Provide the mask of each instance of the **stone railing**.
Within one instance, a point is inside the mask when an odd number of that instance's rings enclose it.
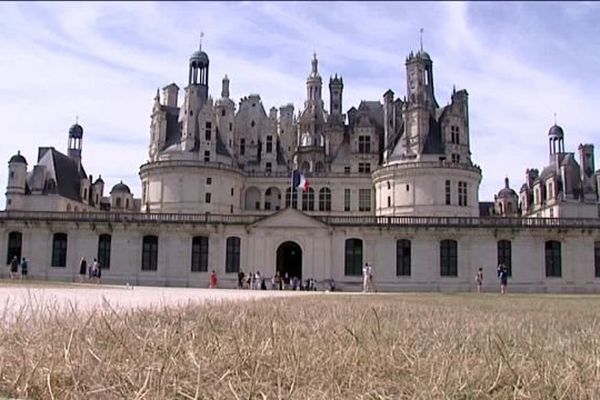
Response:
[[[370,216],[318,215],[316,213],[312,217],[330,226],[369,226],[392,227],[446,227],[479,228],[570,228],[600,229],[600,218],[526,218],[494,217],[468,217]],[[267,212],[261,215],[249,214],[208,214],[154,213],[85,212],[48,212],[26,211],[0,211],[0,223],[11,221],[48,221],[114,223],[181,223],[243,225],[249,225],[268,216]]]

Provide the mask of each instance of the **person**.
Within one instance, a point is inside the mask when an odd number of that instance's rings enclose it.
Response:
[[[26,280],[28,273],[28,263],[25,257],[22,257],[21,266],[21,278],[25,278]]]
[[[262,282],[262,278],[260,272],[261,271],[257,271],[255,275],[255,280],[253,289],[258,290],[262,289],[261,288]]]
[[[17,277],[18,273],[18,268],[19,264],[18,257],[15,255],[12,260],[11,260],[9,273],[10,279],[14,279]]]
[[[373,270],[369,263],[365,263],[365,265],[363,269],[363,292],[367,292],[372,291],[372,286]]]
[[[101,284],[102,265],[100,262],[97,262],[96,267],[96,273],[95,275],[97,284]]]
[[[90,279],[92,282],[96,282],[96,279],[98,275],[99,265],[98,261],[94,258],[93,262],[90,269]]]
[[[284,287],[285,290],[289,290],[290,288],[290,277],[288,273],[286,272],[283,279]]]
[[[508,274],[508,270],[506,266],[502,265],[502,266],[500,270],[501,293],[501,294],[505,294],[506,293],[507,285]]]
[[[333,292],[336,290],[336,285],[334,279],[331,279],[330,284],[330,291]]]
[[[244,279],[245,275],[243,271],[240,270],[238,273],[238,289],[243,289],[244,285]]]
[[[218,279],[215,270],[212,270],[211,274],[210,275],[210,281],[209,288],[215,289],[216,288],[217,288]]]
[[[84,282],[84,278],[87,273],[87,262],[85,258],[86,257],[81,257],[80,264],[80,272],[79,270],[80,278],[80,282]]]
[[[477,288],[477,292],[480,293],[481,293],[481,289],[483,281],[483,269],[480,267],[477,272],[475,280],[476,280]]]

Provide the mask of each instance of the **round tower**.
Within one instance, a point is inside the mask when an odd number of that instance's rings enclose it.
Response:
[[[495,211],[497,215],[504,216],[516,216],[518,213],[518,195],[514,190],[510,188],[508,176],[505,179],[505,185],[503,189],[501,189],[495,197]]]
[[[9,174],[6,195],[6,210],[18,210],[23,209],[23,205],[26,188],[27,170],[27,160],[18,152],[16,155],[12,156],[8,163]]]

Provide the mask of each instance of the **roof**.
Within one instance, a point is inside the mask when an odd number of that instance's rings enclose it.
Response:
[[[427,136],[422,152],[424,154],[439,154],[444,152],[441,129],[440,125],[430,114],[429,123],[429,127]]]
[[[38,164],[45,166],[49,174],[45,181],[53,180],[55,183],[55,192],[61,196],[77,201],[81,201],[81,178],[87,178],[84,168],[71,158],[51,147],[39,148],[39,155]]]
[[[83,130],[82,126],[77,123],[76,123],[70,127],[69,130],[69,137],[81,139],[83,135]]]
[[[10,158],[9,163],[20,163],[27,164],[27,162],[25,158],[20,154],[20,151],[18,151],[18,153]]]
[[[121,181],[119,181],[121,182],[115,185],[114,185],[110,192],[110,194],[115,193],[131,193],[130,188],[125,184]]]
[[[564,132],[562,128],[559,126],[555,124],[549,129],[548,136],[561,137],[565,136],[564,135]]]
[[[217,138],[216,149],[217,154],[222,155],[229,157],[232,157],[225,144],[222,139],[220,134],[216,134]]]

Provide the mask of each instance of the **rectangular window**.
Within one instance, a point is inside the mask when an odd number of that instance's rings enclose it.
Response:
[[[460,159],[460,154],[458,154],[452,153],[451,157],[452,163],[460,163],[461,157]]]
[[[210,141],[211,139],[211,132],[212,126],[211,122],[206,122],[205,135],[205,139],[206,141]]]
[[[191,268],[191,272],[208,272],[209,237],[202,236],[195,236],[192,241]]]
[[[273,145],[273,137],[271,136],[267,136],[266,141],[266,153],[272,153]]]
[[[371,211],[371,190],[369,189],[359,189],[359,211]]]
[[[272,171],[272,164],[271,162],[267,162],[266,165],[266,171],[267,173],[271,173]]]
[[[444,240],[440,242],[440,275],[443,276],[455,277],[458,276],[457,271],[457,242],[454,240]]]
[[[346,174],[350,174],[351,170],[351,167],[349,166],[345,166],[344,169],[344,173]]]
[[[243,138],[241,139],[240,140],[240,155],[245,155],[245,139]]]
[[[465,182],[458,182],[458,205],[461,206],[467,206],[467,183]]]
[[[265,204],[264,209],[267,210],[271,210],[271,203],[269,201],[265,201]]]
[[[157,271],[158,241],[158,237],[156,236],[149,235],[143,237],[142,260],[142,264],[141,269],[147,271]]]
[[[55,233],[53,236],[52,259],[52,267],[66,267],[67,245],[67,234],[61,233]]]
[[[211,203],[211,193],[205,193],[205,203]]]
[[[22,253],[22,233],[14,231],[9,233],[8,240],[7,259],[6,263],[8,266],[15,256],[20,261]]]
[[[445,183],[445,204],[447,205],[451,205],[451,182],[450,180],[446,180]]]
[[[102,270],[106,270],[110,269],[111,247],[111,235],[107,234],[103,234],[99,236],[98,245],[97,260],[100,265]]]
[[[460,127],[452,125],[454,126],[451,126],[451,143],[456,144],[460,144],[460,139],[459,128]]]
[[[387,207],[391,207],[391,198],[389,195],[387,198]]]
[[[367,154],[371,152],[370,145],[370,136],[359,136],[359,153],[363,154]]]
[[[235,273],[239,272],[240,262],[240,238],[236,237],[228,237],[226,243],[226,273]]]
[[[595,276],[596,278],[600,278],[600,241],[596,241],[594,244],[594,256],[595,272]]]
[[[371,164],[369,163],[359,163],[359,173],[370,173],[371,171]]]
[[[411,276],[411,240],[402,239],[397,241],[396,268],[396,276]]]
[[[344,191],[344,211],[350,211],[351,209],[351,189],[347,188],[345,188]]]
[[[546,272],[546,277],[562,277],[561,264],[561,242],[557,241],[546,241],[545,244],[545,250]]]
[[[511,241],[507,240],[500,240],[497,244],[497,259],[498,265],[503,265],[507,267],[508,271],[508,276],[512,276],[511,260],[512,256]]]
[[[361,239],[346,239],[345,244],[345,276],[361,276],[362,274],[363,248],[363,244]]]
[[[210,160],[210,151],[205,151],[204,154],[204,160],[205,162],[209,162]]]

